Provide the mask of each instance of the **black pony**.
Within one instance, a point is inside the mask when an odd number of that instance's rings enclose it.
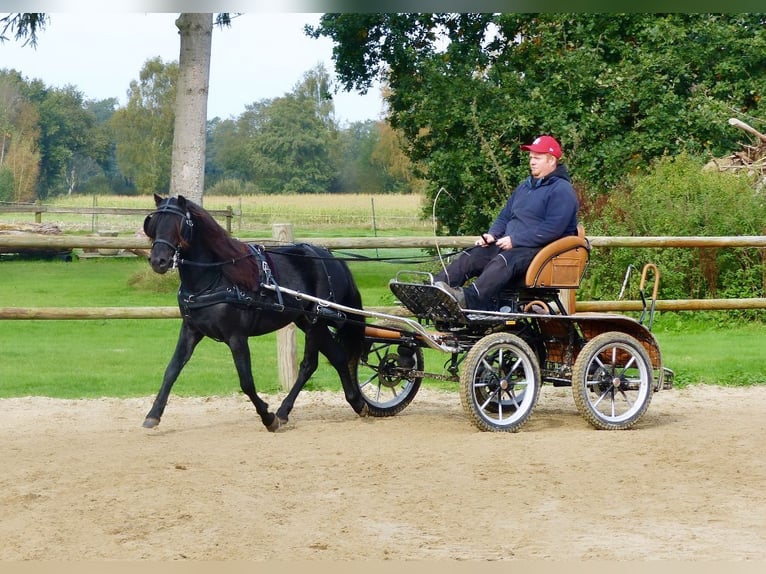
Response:
[[[274,431],[287,421],[297,396],[318,365],[318,353],[322,353],[338,372],[348,402],[359,416],[367,416],[367,405],[362,396],[357,381],[357,368],[364,344],[364,320],[357,316],[329,312],[303,299],[280,292],[280,288],[286,288],[356,309],[362,309],[361,297],[348,266],[325,249],[307,243],[264,249],[234,239],[201,207],[181,196],[163,199],[155,194],[156,210],[144,221],[144,232],[153,241],[149,261],[154,272],[164,274],[175,263],[178,267],[181,282],[178,297],[183,319],[175,351],[166,369],[161,387],[143,426],[151,429],[159,424],[173,384],[199,342],[206,336],[226,344],[231,349],[242,391],[250,398],[268,431]],[[275,331],[293,323],[305,333],[304,353],[296,381],[275,414],[269,411],[268,404],[257,395],[252,374],[248,337]]]

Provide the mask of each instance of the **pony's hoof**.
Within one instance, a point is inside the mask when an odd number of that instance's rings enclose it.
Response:
[[[146,418],[142,425],[144,429],[145,428],[151,429],[157,427],[159,424],[159,419],[153,418]]]
[[[364,418],[369,416],[369,408],[367,403],[365,402],[361,408],[358,412],[358,416],[361,418]]]
[[[271,424],[267,425],[267,430],[270,432],[276,432],[281,429],[281,427],[287,423],[287,420],[284,420],[279,417],[275,415]]]

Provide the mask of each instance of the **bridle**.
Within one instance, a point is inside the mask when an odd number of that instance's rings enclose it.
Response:
[[[173,262],[172,265],[175,268],[182,264],[200,267],[219,267],[229,264],[234,264],[240,260],[256,256],[265,264],[265,260],[261,250],[251,245],[247,253],[235,258],[212,262],[198,262],[180,258],[181,247],[183,243],[189,244],[191,242],[194,225],[190,212],[181,209],[174,205],[166,203],[149,214],[144,221],[143,228],[146,235],[149,236],[147,229],[152,218],[158,214],[162,214],[166,213],[178,216],[182,219],[182,224],[181,234],[179,242],[175,244],[165,239],[159,238],[153,238],[151,245],[152,249],[156,244],[164,244],[174,250]]]
[[[179,216],[182,220],[182,225],[180,241],[176,245],[167,240],[160,238],[152,238],[152,249],[155,244],[163,244],[170,247],[178,254],[181,246],[181,242],[189,243],[191,241],[194,224],[189,211],[184,211],[173,205],[166,203],[148,215],[145,219],[143,225],[144,232],[148,235],[147,229],[151,220],[155,215],[167,213]]]
[[[152,218],[159,214],[167,213],[178,216],[182,219],[181,235],[177,245],[163,238],[152,238],[152,249],[157,244],[164,244],[174,250],[172,267],[176,268],[182,265],[189,265],[197,267],[220,267],[253,257],[258,259],[266,284],[275,291],[277,302],[272,305],[273,309],[284,310],[284,304],[281,292],[264,249],[251,244],[246,244],[248,248],[247,253],[232,259],[210,262],[199,262],[181,259],[180,254],[182,244],[191,242],[194,224],[189,211],[185,211],[174,205],[166,203],[145,217],[143,227],[145,234],[149,237],[148,228]],[[194,301],[200,294],[191,294],[184,292],[183,302],[187,309],[193,304],[199,306],[205,306],[229,300],[232,292],[231,288],[226,288],[221,291],[210,294],[202,304]],[[236,284],[233,289],[236,294],[236,301],[241,302],[249,298],[242,293]],[[183,291],[179,291],[180,298]],[[203,288],[203,292],[208,290]]]

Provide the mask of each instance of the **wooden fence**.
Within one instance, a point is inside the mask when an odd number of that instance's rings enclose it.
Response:
[[[134,319],[180,319],[179,308],[174,307],[38,307],[30,308],[0,307],[0,320]],[[46,250],[70,250],[74,248],[144,250],[151,248],[146,237],[43,236],[32,234],[0,235],[0,252],[21,248],[32,248]],[[735,237],[589,237],[593,248],[604,247],[664,248],[747,247],[766,249],[766,236],[739,236]],[[444,236],[435,238],[429,237],[389,237],[313,238],[308,241],[333,249],[434,248],[437,241],[439,248],[461,249],[472,245],[472,238],[461,236]],[[766,298],[735,299],[656,300],[654,307],[656,311],[758,309],[766,309]],[[277,347],[280,383],[285,390],[291,386],[297,372],[297,354],[294,327],[290,326],[278,332]],[[642,311],[641,301],[575,301],[575,312]],[[291,225],[274,225],[272,238],[242,238],[243,241],[258,243],[302,241],[293,237]],[[365,310],[393,315],[408,316],[409,312],[401,307],[365,307]],[[231,211],[225,216],[230,223]]]
[[[144,237],[107,237],[62,235],[58,236],[46,236],[31,234],[15,234],[11,235],[0,235],[0,252],[23,248],[31,248],[44,250],[93,249],[115,249],[138,250],[151,248],[148,239]],[[175,308],[151,307],[123,308],[118,307],[74,308],[41,307],[37,308],[0,308],[0,319],[56,319],[137,318],[175,318],[181,316]],[[752,247],[766,249],[766,236],[702,237],[664,237],[596,236],[589,238],[594,248],[604,247],[663,248]],[[433,248],[436,240],[440,248],[460,249],[472,245],[472,238],[461,236],[443,236],[436,238],[428,237],[381,237],[313,238],[309,240],[332,249]],[[766,298],[742,298],[738,299],[705,299],[657,300],[655,309],[659,311],[755,309],[766,309]],[[621,300],[617,301],[576,301],[575,312],[635,311],[642,309],[640,301]],[[284,226],[277,225],[272,238],[242,238],[246,242],[267,243],[276,240],[286,242],[292,236],[291,232],[285,232]],[[367,310],[395,314],[407,313],[400,308],[389,307],[379,308],[372,307]]]
[[[93,215],[142,216],[148,215],[152,210],[137,208],[99,207],[95,206],[89,207],[80,207],[48,206],[37,203],[32,204],[0,204],[0,213],[30,213],[34,214],[35,223],[41,223],[43,214],[48,213],[66,214]],[[215,217],[225,218],[225,224],[226,228],[230,233],[232,230],[232,221],[236,214],[229,205],[226,209],[220,210],[206,210]]]
[[[652,236],[644,237],[622,236],[599,236],[587,237],[593,247],[669,248],[746,247],[766,248],[766,235],[761,236]],[[150,246],[148,238],[132,236],[104,237],[68,235],[41,235],[20,233],[12,235],[0,235],[0,247],[51,249],[93,248],[114,249],[148,249]],[[465,248],[473,245],[473,238],[462,236],[412,236],[410,237],[364,237],[296,238],[295,241],[309,241],[333,250],[346,249],[411,248],[432,249],[437,246],[441,248]],[[257,243],[272,243],[275,238],[259,237],[250,238],[240,237],[241,241]],[[148,215],[147,210],[136,210]],[[229,213],[227,209],[220,213]]]
[[[145,250],[151,248],[147,237],[129,236],[117,237],[20,234],[0,235],[0,252],[23,248],[53,251],[79,248],[88,249],[106,249]],[[668,248],[751,247],[766,249],[766,236],[740,236],[692,237],[664,236],[642,237],[620,236],[589,236],[592,247]],[[122,308],[118,307],[84,308],[46,308],[0,308],[0,319],[67,319],[112,318],[160,318],[179,317],[177,309],[157,307]],[[367,237],[294,239],[294,241],[310,241],[333,250],[352,249],[415,248],[434,248],[436,242],[440,248],[460,249],[472,245],[473,238],[462,236],[418,237]],[[766,309],[766,298],[746,298],[742,299],[704,299],[658,300],[655,307],[658,311],[695,310]],[[575,310],[579,312],[602,311],[630,311],[641,310],[641,301],[577,301]],[[293,233],[283,225],[275,225],[273,237],[242,238],[243,241],[256,243],[289,242]],[[401,308],[368,308],[394,314],[402,314]],[[231,211],[225,210],[221,213],[233,215]]]

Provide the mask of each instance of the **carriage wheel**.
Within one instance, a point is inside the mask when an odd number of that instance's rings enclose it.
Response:
[[[422,377],[416,376],[412,373],[423,371],[424,361],[422,348],[418,347],[409,347],[410,354],[406,353],[402,364],[402,357],[397,349],[398,342],[372,342],[368,352],[361,360],[358,367],[358,378],[360,390],[369,410],[370,415],[380,417],[392,416],[402,411],[412,400],[420,388]]]
[[[653,375],[652,365],[647,353],[642,344],[632,336],[619,332],[606,332],[595,337],[586,344],[579,353],[573,368],[572,389],[575,403],[581,415],[595,428],[605,430],[617,430],[630,428],[644,415],[651,401],[653,389],[652,381]]]
[[[525,341],[515,335],[507,333],[494,333],[480,339],[466,355],[461,368],[461,403],[465,412],[476,426],[482,431],[517,432],[528,419],[538,399],[541,385],[540,367],[534,352]]]

